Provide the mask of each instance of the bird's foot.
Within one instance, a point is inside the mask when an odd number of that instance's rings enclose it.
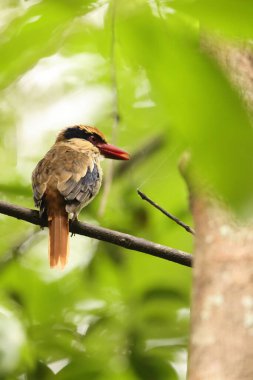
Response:
[[[75,222],[78,221],[77,214],[73,213],[71,219],[69,221],[70,226],[71,225]],[[75,236],[75,234],[73,231],[71,234],[71,237]]]

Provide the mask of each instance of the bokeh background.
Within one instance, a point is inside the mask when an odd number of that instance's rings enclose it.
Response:
[[[80,214],[80,220],[125,232],[190,252],[193,248],[193,238],[137,196],[136,189],[140,189],[162,206],[186,222],[192,225],[186,186],[178,170],[178,163],[183,152],[190,151],[197,172],[236,212],[245,217],[251,214],[253,185],[252,133],[249,112],[239,90],[232,84],[227,74],[203,43],[206,36],[237,43],[244,42],[251,49],[253,30],[253,7],[251,1],[171,0],[98,1],[80,0],[0,0],[0,152],[1,168],[0,189],[1,199],[33,209],[30,175],[36,164],[54,142],[56,134],[63,127],[82,123],[94,125],[103,131],[109,141],[128,151],[134,158],[133,165],[113,163],[114,174],[112,183],[107,182],[107,192],[103,187],[98,197]],[[80,236],[71,237],[69,265],[63,270],[48,269],[47,232],[25,222],[0,215],[0,379],[71,379],[170,380],[186,378],[191,270],[167,261]],[[112,163],[104,161],[105,182],[112,175]]]

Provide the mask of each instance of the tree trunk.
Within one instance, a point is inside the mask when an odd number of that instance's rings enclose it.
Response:
[[[192,209],[196,227],[196,250],[193,273],[193,285],[190,346],[188,376],[188,380],[253,380],[253,233],[252,229],[247,227],[240,227],[234,224],[230,215],[217,203],[194,195],[192,201]]]

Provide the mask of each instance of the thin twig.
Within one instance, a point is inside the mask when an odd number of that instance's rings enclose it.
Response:
[[[153,201],[142,192],[138,189],[137,188],[137,192],[143,200],[145,200],[160,211],[176,223],[182,227],[188,232],[194,235],[195,233],[195,231],[189,226],[168,212],[156,203]]]
[[[38,242],[38,235],[40,231],[35,229],[32,231],[30,231],[28,235],[24,236],[22,240],[8,250],[0,259],[0,271],[2,270],[14,259],[21,256],[25,250],[26,251],[35,241],[35,236],[36,238],[36,242]]]
[[[70,232],[77,234],[86,236],[111,243],[128,249],[138,251],[186,266],[191,267],[192,265],[192,255],[183,251],[162,245],[140,238],[127,234],[101,227],[91,225],[87,223],[83,223],[76,221],[70,224]],[[0,200],[0,213],[23,220],[42,227],[47,227],[47,220],[44,218],[40,218],[38,211],[18,206]]]
[[[112,112],[113,123],[112,126],[112,142],[116,144],[118,128],[120,118],[119,113],[119,104],[118,93],[117,74],[115,53],[115,44],[116,40],[115,31],[116,4],[116,0],[112,0],[111,17],[111,48],[110,55],[111,67],[110,65],[111,73],[111,77],[112,97],[113,95],[112,104],[113,109]],[[114,173],[114,164],[113,160],[109,160],[107,164],[107,171],[104,183],[103,189],[103,193],[100,205],[99,212],[99,216],[102,216],[104,214],[109,195]]]
[[[123,162],[125,163],[120,163],[116,168],[114,173],[114,177],[117,178],[121,177],[123,175],[130,169],[138,163],[150,157],[164,146],[166,142],[166,137],[163,133],[153,137],[147,141],[142,145],[133,153],[131,153],[131,159],[128,161]]]

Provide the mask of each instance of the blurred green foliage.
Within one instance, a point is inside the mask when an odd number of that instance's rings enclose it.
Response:
[[[236,39],[253,39],[252,2],[195,0],[191,1],[105,1],[3,0],[0,6],[0,89],[0,120],[2,125],[0,143],[1,175],[0,186],[1,198],[17,204],[33,207],[30,177],[32,169],[52,143],[58,130],[69,124],[92,123],[102,130],[111,139],[115,102],[112,76],[116,76],[120,120],[117,132],[117,144],[132,153],[139,151],[141,159],[121,176],[115,176],[104,215],[99,214],[102,192],[81,214],[80,219],[123,231],[190,252],[192,248],[192,238],[138,197],[135,190],[139,188],[162,206],[190,224],[186,187],[178,172],[178,160],[185,149],[191,150],[195,171],[237,211],[241,212],[250,203],[253,190],[253,139],[247,113],[239,96],[222,71],[200,46],[201,31]],[[70,262],[65,271],[48,269],[47,254],[47,233],[20,221],[0,215],[0,379],[86,379],[156,380],[185,378],[189,321],[190,269],[136,252],[127,251],[118,247],[77,236],[72,238]],[[156,151],[148,155],[141,151],[147,142],[161,135],[163,142]],[[104,162],[105,178],[108,163]]]

